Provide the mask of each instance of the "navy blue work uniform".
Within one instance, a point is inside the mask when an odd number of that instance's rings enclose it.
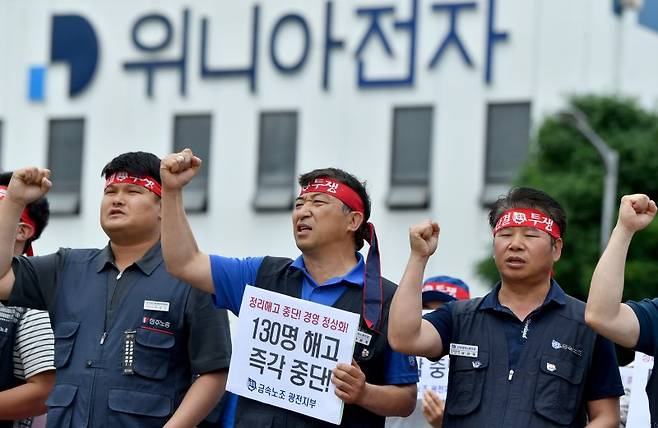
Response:
[[[192,382],[192,373],[201,374],[228,368],[230,358],[230,336],[226,312],[214,310],[210,296],[181,282],[166,272],[159,242],[143,258],[121,272],[116,268],[111,248],[78,250],[62,249],[52,255],[30,258],[14,257],[13,270],[16,278],[10,299],[11,304],[46,309],[50,312],[55,338],[56,384],[46,403],[49,408],[47,421],[48,427],[162,427],[178,408]]]
[[[639,322],[640,330],[638,341],[634,349],[654,357],[658,354],[658,339],[656,335],[658,332],[658,298],[652,299],[644,299],[639,302],[628,301],[628,305],[632,308],[636,315]],[[646,389],[651,417],[651,424],[652,428],[658,428],[658,380],[656,377],[655,365],[650,374]]]
[[[620,396],[624,394],[613,345],[610,341],[596,334],[584,321],[584,303],[565,294],[556,282],[552,281],[549,291],[542,305],[533,311],[522,321],[498,300],[500,284],[491,292],[482,298],[451,302],[424,316],[436,328],[442,339],[444,354],[450,353],[450,370],[443,428],[460,427],[498,427],[502,428],[553,427],[584,427],[587,422],[587,402],[600,399]]]

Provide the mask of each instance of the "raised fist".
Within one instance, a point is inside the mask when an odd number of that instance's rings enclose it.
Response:
[[[160,167],[160,171],[163,189],[180,189],[193,179],[198,171],[202,163],[201,159],[194,155],[191,149],[187,148],[180,152],[171,154],[162,159]]]
[[[437,250],[439,233],[440,229],[438,223],[428,220],[426,220],[419,224],[412,226],[409,231],[409,235],[411,251],[414,254],[425,257],[431,256]]]
[[[646,195],[642,194],[627,195],[622,197],[619,210],[618,223],[621,226],[632,232],[636,232],[646,227],[654,218],[657,210],[656,203]]]
[[[26,205],[37,200],[42,197],[48,192],[52,185],[49,179],[50,175],[50,170],[36,167],[28,167],[13,171],[11,179],[7,189],[6,199],[22,205]]]

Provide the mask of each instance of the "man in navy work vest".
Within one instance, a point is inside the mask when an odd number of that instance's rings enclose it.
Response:
[[[9,250],[20,214],[26,204],[44,195],[51,186],[48,170],[33,167],[15,171],[0,209],[0,297],[12,304],[50,310],[55,338],[56,384],[47,401],[49,427],[192,427],[204,418],[215,405],[223,392],[230,355],[230,338],[226,313],[213,309],[211,296],[190,287],[166,272],[160,246],[160,161],[153,153],[131,152],[115,157],[103,170],[105,185],[100,212],[100,224],[110,240],[104,249],[61,249],[56,253],[40,257],[13,257]],[[200,374],[199,378],[190,386],[194,374]]]
[[[176,276],[196,287],[215,294],[216,305],[238,313],[246,284],[361,314],[360,329],[372,337],[368,344],[356,343],[353,364],[339,364],[335,369],[332,378],[337,396],[345,402],[341,427],[383,427],[386,415],[409,415],[415,407],[417,373],[415,358],[392,352],[385,337],[388,308],[396,285],[380,277],[378,250],[373,226],[367,222],[370,212],[370,201],[363,185],[356,178],[338,169],[323,169],[302,175],[299,182],[303,189],[296,201],[292,216],[294,239],[302,255],[295,260],[271,257],[235,259],[205,254],[198,249],[184,213],[182,202],[182,188],[194,177],[202,161],[188,149],[163,158],[161,174],[163,179],[163,252],[167,268]],[[330,427],[335,425],[240,396],[237,407],[234,427]],[[358,252],[366,239],[371,247],[366,264]]]
[[[492,229],[494,259],[502,281],[484,298],[450,302],[421,318],[420,284],[427,261],[437,248],[439,226],[429,220],[410,229],[411,255],[400,285],[392,302],[389,324],[389,340],[395,350],[435,358],[450,354],[450,366],[443,427],[498,427],[502,428],[553,427],[617,427],[619,423],[618,397],[624,394],[612,343],[594,332],[584,321],[585,304],[566,294],[552,278],[553,266],[560,259],[567,218],[560,205],[543,191],[527,188],[514,188],[494,204],[488,217]]]
[[[623,293],[626,256],[632,239],[635,233],[647,227],[655,217],[657,210],[656,203],[644,194],[622,196],[619,210],[618,221],[610,237],[608,244],[597,265],[593,275],[585,313],[586,322],[598,332],[620,345],[636,350],[655,357],[658,356],[658,298],[644,299],[639,302],[630,301],[626,303],[621,303]],[[653,367],[646,387],[651,417],[651,427],[658,428],[658,382],[656,366]],[[632,387],[642,387],[642,385],[635,385]]]
[[[17,426],[31,426],[33,416],[41,415],[46,412],[45,401],[55,382],[55,370],[53,358],[54,351],[53,334],[47,312],[17,307],[11,307],[0,304],[0,421],[1,428]],[[40,237],[48,222],[50,212],[47,198],[41,198],[27,206],[20,215],[20,221],[15,231],[14,255],[32,255],[32,243]],[[4,200],[12,172],[0,173],[0,200]]]

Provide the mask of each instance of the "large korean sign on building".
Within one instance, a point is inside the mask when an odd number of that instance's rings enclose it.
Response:
[[[444,56],[454,55],[466,70],[480,73],[485,84],[493,83],[496,52],[511,40],[509,32],[498,27],[496,20],[497,0],[466,1],[402,0],[394,4],[375,2],[338,2],[330,0],[303,8],[288,6],[283,9],[267,2],[231,3],[231,9],[250,8],[238,34],[234,28],[224,28],[209,16],[219,11],[182,5],[177,13],[155,9],[120,15],[127,22],[118,24],[116,28],[129,27],[128,34],[113,36],[129,38],[131,50],[107,61],[103,54],[103,46],[111,41],[101,38],[103,31],[84,10],[52,15],[50,25],[51,46],[49,64],[64,63],[70,68],[69,95],[75,97],[91,86],[98,67],[102,66],[131,75],[142,75],[144,94],[150,98],[158,95],[158,75],[176,73],[178,82],[177,91],[182,96],[188,96],[191,78],[208,84],[239,80],[245,81],[251,93],[257,93],[264,73],[272,73],[285,77],[308,73],[318,68],[317,81],[323,91],[330,91],[336,74],[340,72],[333,63],[346,58],[354,62],[353,86],[362,90],[413,87],[418,79],[418,71],[424,68],[429,74],[438,73]],[[32,101],[44,101],[48,65],[41,64],[28,67],[29,97]],[[461,22],[478,20],[479,32],[485,37],[474,48]],[[350,25],[349,33],[338,29],[338,16],[347,17],[357,25]],[[240,60],[226,59],[226,50],[244,52]],[[372,61],[372,54],[384,55],[385,63]],[[208,3],[219,9],[228,8],[227,3]],[[422,38],[421,33],[434,36]]]

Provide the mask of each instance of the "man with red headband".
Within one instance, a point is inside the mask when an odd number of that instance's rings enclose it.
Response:
[[[389,341],[397,351],[435,358],[450,354],[448,387],[443,424],[444,428],[457,427],[617,427],[619,423],[618,397],[624,394],[612,343],[595,332],[584,323],[584,303],[566,294],[552,278],[553,266],[560,259],[567,217],[560,205],[543,191],[527,188],[514,188],[494,204],[488,217],[492,228],[494,257],[502,281],[490,293],[481,298],[451,302],[421,318],[420,282],[427,262],[438,246],[439,224],[427,221],[410,229],[411,255],[404,275],[392,303],[389,322]]]
[[[227,308],[237,314],[247,284],[361,314],[360,329],[371,338],[368,344],[356,343],[353,364],[338,364],[331,379],[336,386],[335,393],[345,404],[341,427],[383,427],[385,416],[411,414],[415,404],[417,375],[414,359],[391,351],[386,338],[388,309],[395,285],[380,276],[379,254],[374,227],[367,221],[370,214],[370,201],[362,183],[346,172],[333,168],[318,170],[302,175],[299,180],[302,190],[296,201],[292,216],[293,236],[302,254],[296,259],[265,257],[237,259],[205,254],[199,250],[186,218],[182,202],[182,188],[194,177],[202,161],[188,149],[163,159],[161,173],[163,181],[163,252],[168,271],[194,286],[214,294],[216,306]],[[235,421],[235,427],[331,427],[335,425],[263,403],[239,397]],[[371,244],[366,262],[359,252],[364,240]]]
[[[226,312],[213,309],[211,296],[194,289],[167,273],[162,258],[160,243],[160,159],[150,153],[132,152],[117,156],[105,166],[102,172],[105,182],[100,212],[100,225],[109,238],[109,244],[103,249],[62,249],[51,255],[33,257],[13,257],[8,248],[25,205],[44,195],[51,186],[48,169],[28,168],[15,171],[0,208],[0,299],[14,305],[49,310],[55,337],[56,383],[47,401],[49,427],[193,427],[214,408],[223,391],[230,355],[230,339]],[[200,375],[192,385],[193,374]]]
[[[53,386],[55,378],[53,333],[50,324],[48,312],[0,305],[0,427],[11,427],[15,426],[28,427],[33,423],[31,417],[43,414],[47,411],[45,401]],[[18,256],[22,254],[32,255],[32,242],[39,238],[49,220],[49,204],[44,197],[26,206],[22,213],[16,232],[13,255]],[[12,176],[11,172],[0,173],[0,201],[6,197],[6,188]]]

